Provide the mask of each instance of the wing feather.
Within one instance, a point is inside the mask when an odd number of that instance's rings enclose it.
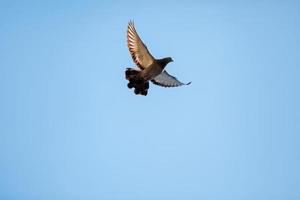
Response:
[[[163,71],[162,73],[157,76],[152,80],[151,80],[154,84],[164,87],[176,87],[184,85],[188,85],[192,82],[187,83],[183,83],[181,82],[175,77],[167,73],[167,71]]]
[[[130,21],[128,25],[127,36],[127,42],[129,50],[133,60],[139,68],[144,69],[150,66],[154,61],[155,60],[153,56],[151,55],[146,46],[142,41],[136,31],[133,21]]]

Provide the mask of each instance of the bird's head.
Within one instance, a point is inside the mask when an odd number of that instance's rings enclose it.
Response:
[[[173,59],[171,57],[167,57],[162,59],[157,60],[164,69],[168,63],[173,62]]]
[[[172,58],[171,57],[168,57],[164,58],[166,61],[166,63],[173,62],[174,62]]]

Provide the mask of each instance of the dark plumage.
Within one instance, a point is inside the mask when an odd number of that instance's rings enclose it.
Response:
[[[134,88],[135,94],[147,95],[149,87],[149,81],[153,82],[154,84],[159,85],[165,87],[175,87],[183,85],[189,85],[190,83],[185,84],[179,81],[175,77],[170,75],[164,70],[167,64],[173,61],[171,57],[167,57],[162,59],[155,59],[150,53],[146,46],[142,41],[137,33],[133,22],[131,20],[128,25],[127,36],[127,41],[129,50],[133,60],[139,69],[127,68],[125,72],[125,78],[129,81],[128,88]]]

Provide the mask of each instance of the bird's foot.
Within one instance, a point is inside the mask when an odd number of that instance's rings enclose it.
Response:
[[[129,82],[127,85],[128,88],[131,89],[135,86],[134,85],[132,82]]]
[[[148,90],[147,89],[140,92],[142,93],[139,94],[146,96],[147,96]]]
[[[148,92],[147,88],[146,90],[141,90],[135,89],[134,92],[136,95],[140,95],[138,94],[145,96],[147,96]]]

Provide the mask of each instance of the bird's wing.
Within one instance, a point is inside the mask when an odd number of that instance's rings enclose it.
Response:
[[[151,80],[154,84],[164,87],[176,87],[184,85],[188,85],[192,82],[187,83],[183,83],[179,81],[176,77],[172,76],[165,71],[162,72],[162,73],[157,76],[152,80]]]
[[[154,61],[155,60],[153,56],[151,55],[146,46],[142,41],[137,33],[133,22],[131,20],[128,25],[127,36],[127,41],[129,50],[133,60],[137,65],[139,68],[144,69],[150,66]]]

